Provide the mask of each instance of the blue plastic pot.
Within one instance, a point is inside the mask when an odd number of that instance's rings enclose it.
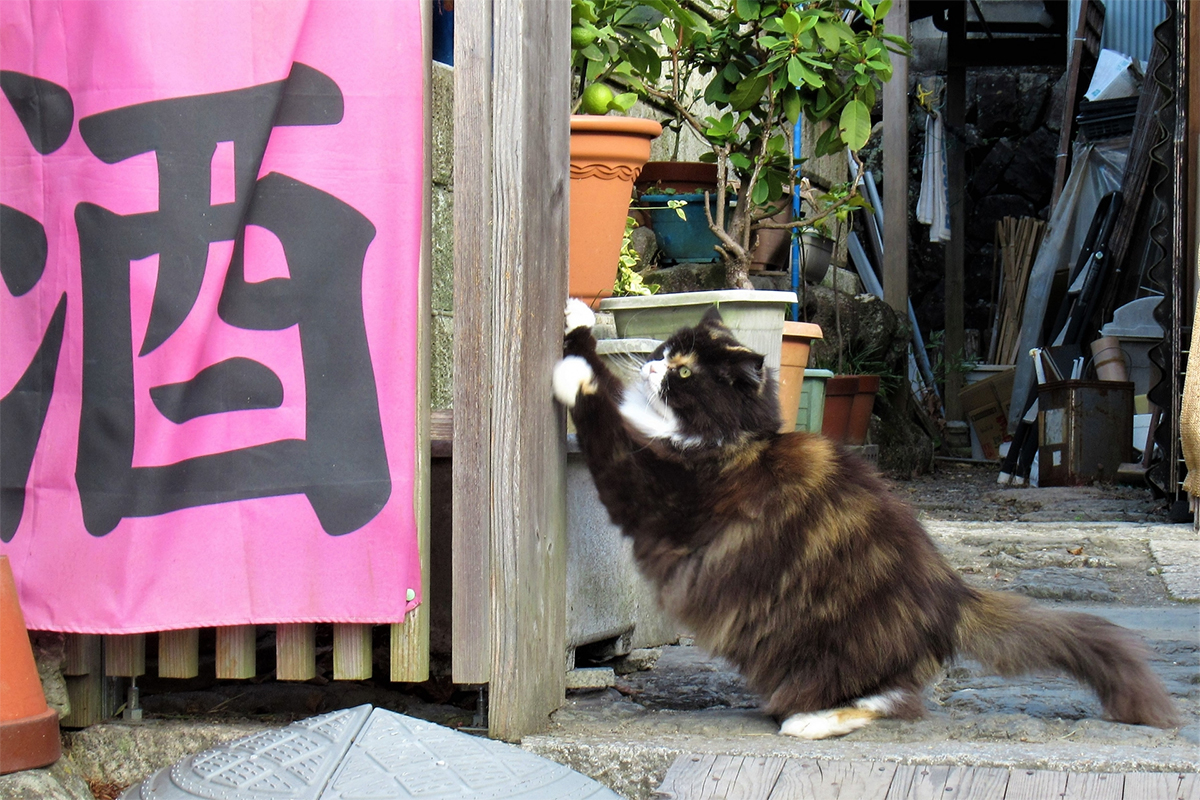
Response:
[[[704,211],[704,194],[643,195],[638,202],[638,206],[649,217],[650,225],[656,234],[662,262],[667,263],[694,262],[716,262],[721,256],[713,249],[720,241],[709,228]],[[682,209],[687,219],[680,219],[676,210],[668,207],[667,201],[680,200],[688,202]],[[735,205],[732,201],[726,216],[727,221]],[[710,195],[710,209],[714,206]]]

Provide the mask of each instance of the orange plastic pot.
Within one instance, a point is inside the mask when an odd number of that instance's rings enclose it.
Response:
[[[826,389],[824,413],[822,424],[822,435],[837,442],[846,442],[854,398],[858,391],[859,376],[840,375],[829,378],[826,382]]]
[[[795,430],[805,369],[807,365],[812,340],[823,338],[823,333],[819,325],[809,323],[785,321],[783,325],[783,334],[779,375],[779,398],[782,421],[781,432],[787,433]]]
[[[610,296],[616,276],[621,245],[634,184],[642,167],[649,158],[651,141],[662,133],[661,125],[656,121],[630,117],[572,115],[570,122],[570,223],[569,288],[570,296],[580,298],[595,307],[602,298]]]

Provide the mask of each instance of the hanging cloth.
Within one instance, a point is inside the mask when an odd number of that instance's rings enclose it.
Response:
[[[925,148],[923,161],[921,186],[917,207],[917,218],[919,222],[930,226],[929,234],[931,242],[948,242],[950,238],[950,224],[947,200],[947,183],[944,128],[940,115],[930,114],[926,117]]]

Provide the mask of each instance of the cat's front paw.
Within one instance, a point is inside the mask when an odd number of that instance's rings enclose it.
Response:
[[[575,298],[570,298],[567,303],[565,310],[565,333],[569,333],[579,328],[586,328],[590,330],[595,324],[596,320],[594,312],[585,302]]]
[[[580,394],[591,394],[596,391],[597,385],[593,369],[584,358],[577,356],[567,356],[558,362],[553,372],[553,391],[559,402],[569,409],[574,407]]]

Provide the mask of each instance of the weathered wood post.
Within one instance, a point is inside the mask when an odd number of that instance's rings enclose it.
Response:
[[[881,266],[884,298],[902,319],[908,319],[908,249],[909,169],[908,58],[892,57],[893,75],[883,88],[883,167],[884,181],[882,199],[884,220],[883,247],[886,258]],[[896,0],[885,22],[887,33],[909,38],[909,0]]]
[[[453,678],[457,683],[489,683],[489,734],[509,740],[545,726],[565,694],[565,431],[562,413],[551,400],[550,375],[561,350],[568,249],[569,135],[569,3],[552,0],[466,0],[455,8],[455,213],[454,523]]]

